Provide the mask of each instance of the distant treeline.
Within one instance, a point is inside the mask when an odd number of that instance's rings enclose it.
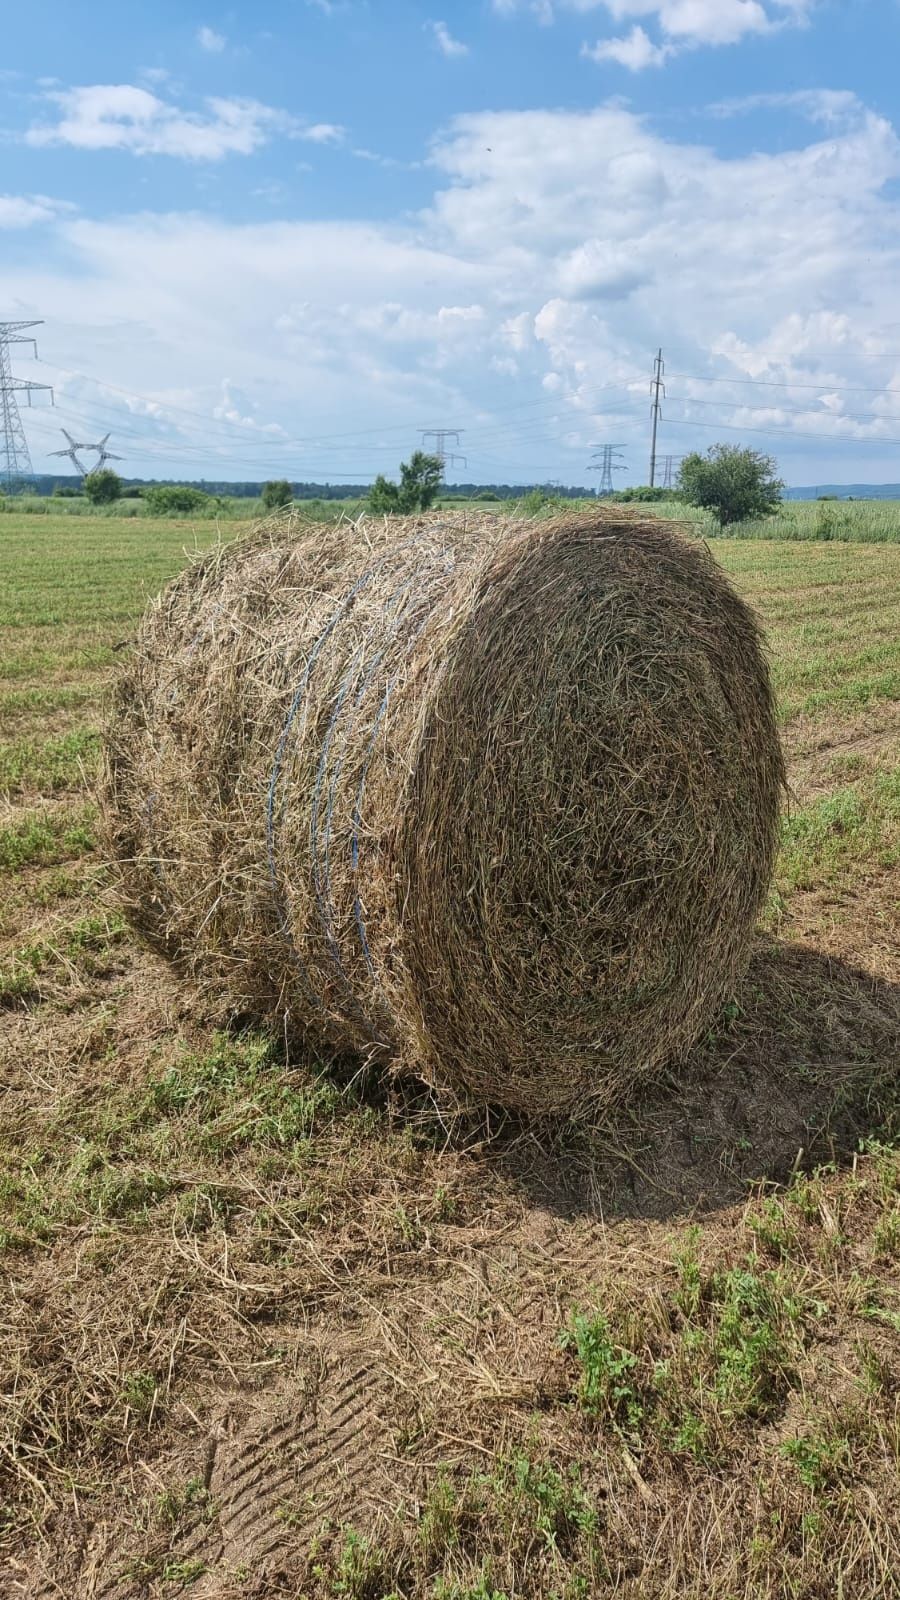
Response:
[[[597,491],[578,486],[519,484],[455,484],[447,484],[442,491],[442,499],[456,495],[465,499],[475,498],[480,494],[491,494],[500,499],[518,500],[535,487],[543,487],[555,497],[580,499],[594,497]],[[233,482],[221,480],[191,480],[175,479],[155,480],[124,478],[120,481],[126,489],[171,485],[186,486],[198,489],[209,495],[253,499],[259,499],[264,482]],[[294,497],[298,500],[360,500],[368,495],[370,484],[334,484],[310,482],[292,482]],[[50,495],[59,490],[80,490],[80,481],[71,474],[43,474],[27,480],[28,488],[39,495]]]

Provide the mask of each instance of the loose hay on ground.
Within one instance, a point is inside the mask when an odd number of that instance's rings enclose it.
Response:
[[[536,523],[443,515],[325,529],[284,517],[192,564],[148,610],[114,700],[103,793],[110,843],[136,923],[179,962],[224,1013],[263,1016],[327,1049],[412,1066],[442,1089],[535,1112],[570,1111],[590,1100],[608,1103],[688,1048],[730,993],[771,875],[783,777],[769,678],[755,619],[701,546],[656,523],[593,510]]]

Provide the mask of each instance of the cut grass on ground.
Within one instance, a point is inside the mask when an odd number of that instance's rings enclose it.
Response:
[[[0,1252],[8,1290],[0,1332],[0,1592],[90,1594],[96,1573],[119,1600],[160,1600],[195,1591],[243,1600],[707,1600],[884,1600],[900,1591],[900,1157],[896,1146],[900,965],[889,880],[900,871],[900,772],[888,706],[900,702],[900,545],[714,540],[712,551],[767,623],[786,745],[801,754],[806,802],[786,817],[772,913],[782,930],[803,910],[802,944],[763,939],[745,983],[691,1059],[697,1082],[665,1084],[605,1129],[525,1129],[498,1119],[442,1123],[422,1088],[293,1056],[260,1032],[215,1033],[178,977],[141,949],[108,899],[84,782],[96,772],[98,700],[143,598],[182,565],[194,532],[186,523],[4,514],[0,558],[0,791],[8,797],[0,834]],[[838,898],[859,927],[879,926],[881,981],[833,910]]]
[[[783,900],[794,890],[845,884],[867,867],[900,869],[900,764],[890,770],[873,773],[846,787],[836,789],[809,806],[794,810],[783,822],[781,850],[776,873],[776,887]],[[900,883],[898,879],[898,899],[900,903]]]
[[[112,950],[123,942],[126,932],[125,920],[118,914],[110,916],[102,913],[83,917],[15,950],[0,963],[0,1008],[37,1000],[46,994],[54,994],[73,980],[80,986],[108,971]]]
[[[81,794],[93,776],[100,747],[100,734],[93,728],[77,728],[46,740],[29,736],[0,744],[0,798],[8,800],[24,794],[52,796],[65,789]]]
[[[89,805],[57,811],[39,810],[29,812],[12,823],[0,827],[0,873],[20,870],[24,866],[54,866],[89,854],[94,850],[93,827],[96,816],[95,808]]]

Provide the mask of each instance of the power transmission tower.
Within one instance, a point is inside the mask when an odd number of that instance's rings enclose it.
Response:
[[[98,460],[92,471],[100,471],[109,459],[120,461],[125,458],[105,448],[111,435],[109,431],[100,442],[95,445],[84,446],[80,448],[87,448],[96,451],[98,455]]]
[[[78,450],[85,450],[95,448],[87,444],[76,442],[68,431],[62,427],[61,431],[68,442],[68,448],[48,453],[51,457],[63,457],[68,458],[72,461],[73,465],[83,478],[86,474],[87,470],[77,455]]]
[[[670,489],[674,487],[674,479],[673,468],[681,463],[684,458],[683,456],[667,455],[664,458],[664,471],[663,488]]]
[[[446,445],[448,440],[457,445],[460,441],[462,430],[444,429],[423,430],[421,436],[423,447],[427,448],[429,439],[434,439],[434,445],[430,452],[440,460],[442,479],[448,465],[452,467],[458,464],[468,466],[465,456],[448,452]]]
[[[40,320],[0,322],[0,436],[0,477],[8,493],[15,493],[33,472],[27,442],[18,408],[17,393],[25,393],[30,407],[32,392],[49,390],[53,404],[53,389],[48,385],[38,384],[15,378],[12,374],[10,345],[15,344],[31,344],[37,360],[37,347],[33,338],[21,335],[21,330],[42,324]]]
[[[661,395],[665,397],[665,387],[663,380],[665,369],[662,350],[660,347],[654,366],[654,377],[652,381],[653,401],[651,410],[652,420],[652,433],[650,467],[650,487],[655,486],[656,472],[658,423],[661,417]]]
[[[594,452],[591,464],[587,470],[599,472],[601,476],[598,495],[602,497],[612,494],[614,489],[613,472],[626,470],[619,445],[607,444]]]

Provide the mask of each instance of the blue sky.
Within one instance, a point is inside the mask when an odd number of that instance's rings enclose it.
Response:
[[[88,440],[110,429],[127,475],[363,479],[394,469],[428,427],[461,429],[462,479],[588,483],[593,448],[612,441],[623,448],[626,481],[647,481],[651,360],[662,344],[668,379],[659,453],[676,456],[725,438],[774,452],[789,483],[900,480],[900,117],[896,82],[900,13],[896,0],[439,0],[434,6],[389,0],[300,0],[220,6],[34,0],[5,18],[0,155],[0,318],[40,317],[40,365],[18,361],[17,374],[55,385],[58,408],[24,413],[35,468],[49,468],[61,425]]]

